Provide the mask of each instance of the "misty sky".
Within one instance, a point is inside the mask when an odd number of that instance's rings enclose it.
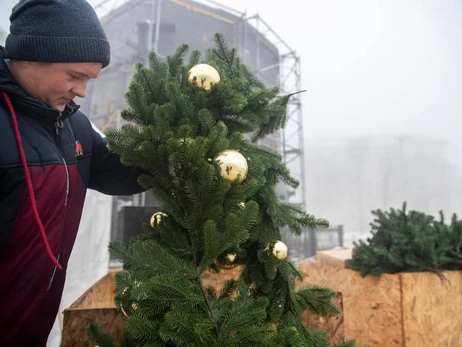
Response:
[[[224,4],[251,15],[258,13],[301,57],[302,86],[309,91],[303,95],[304,118],[306,138],[375,134],[425,134],[440,138],[446,137],[452,148],[451,154],[457,163],[462,152],[462,139],[459,134],[462,124],[462,2],[457,0],[341,0],[321,1],[317,0],[273,2],[265,0],[223,0]],[[0,6],[0,23],[4,28],[13,1],[3,0]],[[92,0],[94,6],[102,0]]]
[[[380,183],[367,182],[379,179],[380,173],[364,172],[360,184],[353,179],[357,169],[354,163],[347,164],[344,157],[334,157],[322,148],[316,149],[319,138],[345,139],[357,135],[424,135],[447,141],[449,165],[459,167],[459,172],[448,172],[448,189],[441,180],[442,167],[428,169],[432,162],[445,162],[438,158],[425,157],[426,149],[422,149],[418,160],[403,164],[398,157],[391,159],[398,166],[415,165],[414,177],[407,177],[400,168],[393,175],[401,176],[396,186],[390,185],[388,194],[395,196],[387,204],[399,204],[406,200],[410,206],[434,214],[440,208],[450,212],[460,211],[460,178],[462,174],[462,63],[462,0],[318,0],[271,2],[264,0],[223,0],[222,3],[251,16],[257,13],[301,56],[302,86],[308,92],[303,94],[304,127],[307,158],[306,169],[306,181],[307,206],[314,215],[325,217],[334,223],[344,224],[348,231],[366,230],[371,217],[370,212],[382,203]],[[328,163],[309,162],[312,151],[323,154],[317,160],[330,158]],[[360,191],[372,201],[360,202],[355,191]],[[432,178],[421,188],[418,181],[427,176]],[[372,168],[378,164],[370,160],[363,169]],[[325,187],[324,196],[318,194],[319,187]],[[407,184],[408,190],[399,189],[401,183]],[[428,195],[412,193],[412,188]],[[427,167],[427,171],[419,171],[418,167]],[[313,165],[324,167],[313,171]]]
[[[462,2],[457,0],[403,0],[305,1],[302,9],[300,1],[288,0],[282,3],[259,0],[232,0],[233,7],[240,10],[248,9],[248,14],[259,13],[279,35],[300,54],[302,63],[302,86],[309,91],[304,94],[304,108],[305,132],[308,138],[323,136],[339,136],[344,137],[354,134],[395,134],[410,133],[425,134],[440,138],[447,137],[452,147],[451,155],[462,154],[462,140],[460,135],[462,120]]]

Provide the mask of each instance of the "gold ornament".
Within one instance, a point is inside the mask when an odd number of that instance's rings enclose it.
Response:
[[[241,208],[245,208],[246,205],[245,202],[242,202],[237,205]]]
[[[215,68],[207,64],[199,64],[192,67],[189,71],[189,75],[188,79],[190,83],[199,86],[209,91],[212,86],[220,81],[220,76]]]
[[[123,314],[127,317],[139,308],[136,302],[135,301],[131,301],[131,310],[129,306],[129,308],[125,309],[122,302],[119,302],[119,305],[118,305]],[[121,290],[120,295],[125,296],[127,295],[130,290],[130,288],[128,287],[126,287]],[[134,281],[133,286],[135,288],[139,287],[141,283],[138,281]]]
[[[122,304],[120,304],[120,308],[123,314],[128,318],[129,314],[131,314],[138,309],[138,307],[136,303],[134,301],[131,306],[131,310],[130,310],[127,312],[124,308]]]
[[[287,258],[288,253],[288,249],[287,245],[283,242],[279,240],[279,241],[274,242],[269,244],[266,248],[267,251],[269,256],[276,260],[283,260]]]
[[[150,220],[150,225],[151,223],[152,228],[156,228],[160,224],[162,217],[167,217],[167,215],[165,213],[161,212],[157,212],[153,214]]]
[[[235,253],[229,253],[218,257],[214,262],[216,266],[222,269],[226,269],[227,270],[235,268],[238,265],[237,256]]]
[[[230,181],[236,181],[242,183],[246,179],[248,171],[248,166],[247,162],[245,158],[242,154],[235,150],[226,150],[219,153],[215,159],[215,160],[219,162],[220,170],[220,175]]]
[[[179,142],[183,145],[188,145],[192,143],[193,141],[193,139],[191,138],[187,138],[185,139],[180,139]]]

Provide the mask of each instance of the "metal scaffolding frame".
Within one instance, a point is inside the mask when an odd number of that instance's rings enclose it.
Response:
[[[250,59],[256,59],[254,66],[257,67],[252,71],[258,78],[260,73],[275,68],[279,68],[279,87],[281,95],[293,94],[301,91],[301,78],[300,57],[258,14],[251,16],[213,0],[194,0],[193,2],[225,11],[239,18],[236,24],[238,41],[234,42],[244,64],[248,64]],[[283,160],[289,169],[293,177],[299,181],[299,187],[295,190],[287,188],[284,200],[299,204],[306,208],[305,175],[304,145],[302,103],[302,94],[297,93],[291,96],[289,101],[286,125],[281,132],[281,144],[280,149]],[[150,35],[155,38],[153,46],[148,48],[156,50],[159,36],[159,26],[162,8],[162,1],[185,5],[182,0],[102,0],[95,8],[99,14],[111,12],[123,3],[131,2],[134,6],[145,1],[151,4]],[[260,41],[263,36],[279,50],[279,63],[267,66],[261,66],[260,55]],[[256,56],[249,58],[246,53],[248,46],[248,31],[249,25],[256,30]],[[208,11],[195,8],[201,13],[207,15]],[[194,8],[194,4],[187,3],[188,8]],[[156,23],[155,27],[151,23]]]
[[[279,83],[280,93],[284,95],[293,94],[289,100],[286,126],[281,132],[282,140],[281,138],[282,146],[281,150],[284,162],[290,170],[292,175],[301,183],[297,190],[288,190],[286,200],[292,202],[300,204],[306,208],[305,175],[304,148],[303,123],[302,101],[300,92],[301,90],[301,77],[300,58],[296,52],[263,20],[259,14],[248,17],[245,14],[242,18],[244,31],[243,40],[240,47],[241,50],[241,56],[245,58],[244,63],[248,62],[245,54],[242,54],[247,48],[247,23],[254,27],[257,32],[256,70],[253,72],[258,76],[260,72],[279,67]],[[279,64],[267,66],[261,66],[260,61],[259,40],[263,36],[279,49]]]

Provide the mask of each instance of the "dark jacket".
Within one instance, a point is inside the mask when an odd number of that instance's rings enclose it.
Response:
[[[68,105],[62,113],[49,107],[46,103],[31,98],[14,81],[3,58],[3,48],[0,46],[0,346],[45,346],[50,331],[57,315],[64,285],[67,265],[78,229],[87,188],[113,195],[129,195],[144,191],[136,182],[141,170],[123,166],[118,156],[109,151],[104,140],[92,127],[90,122],[77,105]],[[37,213],[33,212],[32,199],[27,188],[27,181],[13,127],[13,112],[16,117],[35,198]],[[52,261],[45,247],[44,237],[40,232],[37,214],[40,218],[51,252],[58,260],[63,269],[59,270]],[[8,99],[15,110],[9,110]],[[2,92],[6,92],[6,99]]]

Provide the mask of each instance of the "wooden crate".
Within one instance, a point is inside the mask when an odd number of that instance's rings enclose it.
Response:
[[[304,312],[302,317],[304,325],[308,327],[312,330],[322,330],[327,334],[329,342],[332,344],[339,344],[345,341],[344,328],[343,303],[343,296],[341,292],[337,292],[337,294],[333,301],[337,304],[340,309],[340,314],[336,316],[323,317],[315,315],[308,311],[308,310]]]
[[[344,335],[346,339],[356,339],[358,347],[373,346],[437,347],[441,346],[450,347],[462,346],[462,316],[459,311],[462,306],[462,272],[449,271],[443,273],[444,280],[432,273],[418,273],[384,274],[379,277],[362,277],[355,271],[348,269],[311,263],[305,263],[299,267],[305,278],[303,283],[326,286],[342,293],[343,299]]]
[[[121,336],[125,328],[126,319],[116,308],[114,302],[114,298],[116,291],[116,287],[114,279],[115,272],[110,272],[91,287],[64,312],[64,317],[61,347],[94,347],[90,343],[87,336],[87,326],[91,323],[95,323],[105,332],[117,338]],[[313,329],[326,331],[331,342],[338,342],[343,341],[343,316],[320,318],[305,312],[303,317],[305,325]],[[227,280],[239,278],[241,268],[237,267],[229,271],[224,270],[218,274],[207,272],[203,274],[202,281],[204,286],[211,286],[220,291]],[[341,293],[337,293],[336,301],[340,308],[343,306]],[[305,284],[300,282],[296,284],[298,288],[305,286]]]
[[[318,251],[316,253],[316,263],[324,265],[328,265],[336,267],[348,268],[348,262],[352,256],[352,248],[347,248],[345,249],[332,250]]]
[[[87,328],[90,323],[95,323],[104,331],[116,337],[120,337],[125,329],[126,318],[117,309],[114,303],[114,298],[116,291],[116,285],[114,279],[115,272],[110,272],[98,281],[92,286],[78,299],[68,308],[63,312],[64,316],[61,343],[61,347],[95,347],[89,342],[87,334]]]

